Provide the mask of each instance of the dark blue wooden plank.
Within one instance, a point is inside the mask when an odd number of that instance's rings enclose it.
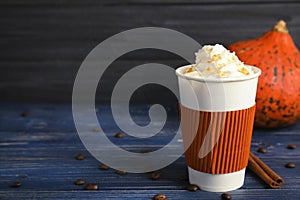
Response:
[[[191,199],[204,200],[220,199],[221,193],[211,193],[202,191],[192,192],[181,190],[176,191],[164,190],[117,190],[101,191],[103,190],[95,191],[79,191],[75,190],[73,191],[57,191],[53,192],[45,191],[36,192],[24,191],[17,191],[13,193],[10,193],[6,191],[0,193],[1,200],[2,199],[8,200],[13,199],[75,199],[85,200],[96,199],[108,200],[112,199],[117,200],[127,200],[136,199],[147,200],[151,200],[154,195],[158,193],[162,193],[167,195],[168,199],[175,200]],[[273,190],[239,190],[232,192],[230,192],[235,200],[247,200],[251,199],[266,200],[280,200],[295,199],[299,199],[300,194],[300,190],[285,190],[281,189]]]
[[[169,199],[218,199],[221,193],[211,193],[200,191],[194,193],[183,190],[189,182],[180,179],[187,174],[183,156],[170,165],[160,170],[161,178],[155,181],[151,179],[149,173],[137,174],[130,173],[123,176],[116,174],[114,169],[103,171],[98,169],[100,162],[87,152],[80,140],[75,130],[70,105],[42,104],[0,104],[0,199],[29,199],[33,198],[38,199],[42,198],[57,199],[135,199],[149,199],[157,193],[166,193]],[[269,130],[256,129],[253,134],[251,150],[284,178],[285,182],[281,189],[274,190],[266,188],[266,186],[253,172],[247,171],[244,187],[231,193],[235,199],[284,199],[295,199],[299,196],[300,182],[300,175],[298,167],[300,163],[300,147],[293,150],[285,148],[290,142],[300,146],[300,122],[292,126],[283,129]],[[174,131],[169,127],[164,134],[159,135],[155,140],[149,140],[145,143],[126,136],[120,139],[112,137],[118,128],[112,123],[108,105],[98,105],[98,112],[102,113],[102,120],[108,132],[107,136],[119,146],[128,150],[138,152],[145,149],[155,149],[163,145],[172,136]],[[91,192],[83,190],[84,186],[77,186],[72,183],[78,178],[82,178],[89,182],[99,183],[100,190]],[[132,107],[136,111],[134,117],[140,121],[147,120],[147,105],[137,105]],[[19,188],[11,188],[10,185],[15,181],[20,181],[24,184]],[[291,169],[283,167],[288,162],[295,162],[297,168]],[[79,153],[86,154],[86,159],[79,161],[74,158]],[[255,151],[260,147],[266,147],[268,151],[265,155]],[[20,117],[21,111],[28,111],[28,117]],[[174,126],[177,122],[177,116],[170,116]],[[174,114],[178,114],[175,108],[167,108]]]

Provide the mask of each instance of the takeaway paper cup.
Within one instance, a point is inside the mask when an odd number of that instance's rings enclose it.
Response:
[[[221,192],[235,190],[242,186],[244,182],[245,169],[247,165],[253,128],[255,109],[255,100],[258,77],[261,73],[260,69],[253,67],[255,73],[247,76],[230,78],[212,78],[208,79],[197,77],[184,76],[184,73],[191,65],[178,68],[176,71],[178,77],[180,98],[181,125],[184,145],[186,162],[188,166],[189,178],[190,183],[197,185],[203,190],[215,192]]]

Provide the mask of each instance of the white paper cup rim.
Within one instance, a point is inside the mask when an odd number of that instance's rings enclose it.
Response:
[[[199,77],[187,76],[182,73],[188,68],[192,66],[193,65],[185,65],[187,66],[183,66],[176,69],[176,72],[177,76],[181,77],[181,78],[189,80],[193,80],[203,82],[233,82],[247,80],[257,78],[260,74],[261,76],[261,70],[258,68],[253,66],[247,65],[245,66],[250,66],[253,70],[256,73],[245,76],[231,77],[215,77],[217,78],[211,77],[208,78],[204,77]]]

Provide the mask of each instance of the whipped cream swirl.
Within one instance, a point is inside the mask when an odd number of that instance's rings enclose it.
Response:
[[[192,65],[192,67],[188,69],[185,75],[190,76],[198,76],[206,78],[218,78],[235,77],[246,76],[254,73],[251,66],[246,65],[238,59],[234,52],[231,52],[223,46],[219,44],[214,45],[206,45],[196,53],[196,64]]]

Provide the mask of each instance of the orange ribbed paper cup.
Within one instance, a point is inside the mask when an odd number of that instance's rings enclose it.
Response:
[[[180,97],[180,102],[181,124],[183,140],[185,151],[185,157],[188,167],[190,183],[198,185],[203,190],[217,192],[231,191],[242,186],[244,182],[245,169],[247,165],[250,148],[255,112],[255,100],[258,77],[261,72],[258,68],[253,67],[254,74],[245,77],[205,79],[197,77],[188,77],[183,74],[189,66],[185,66],[175,70],[178,76]]]

